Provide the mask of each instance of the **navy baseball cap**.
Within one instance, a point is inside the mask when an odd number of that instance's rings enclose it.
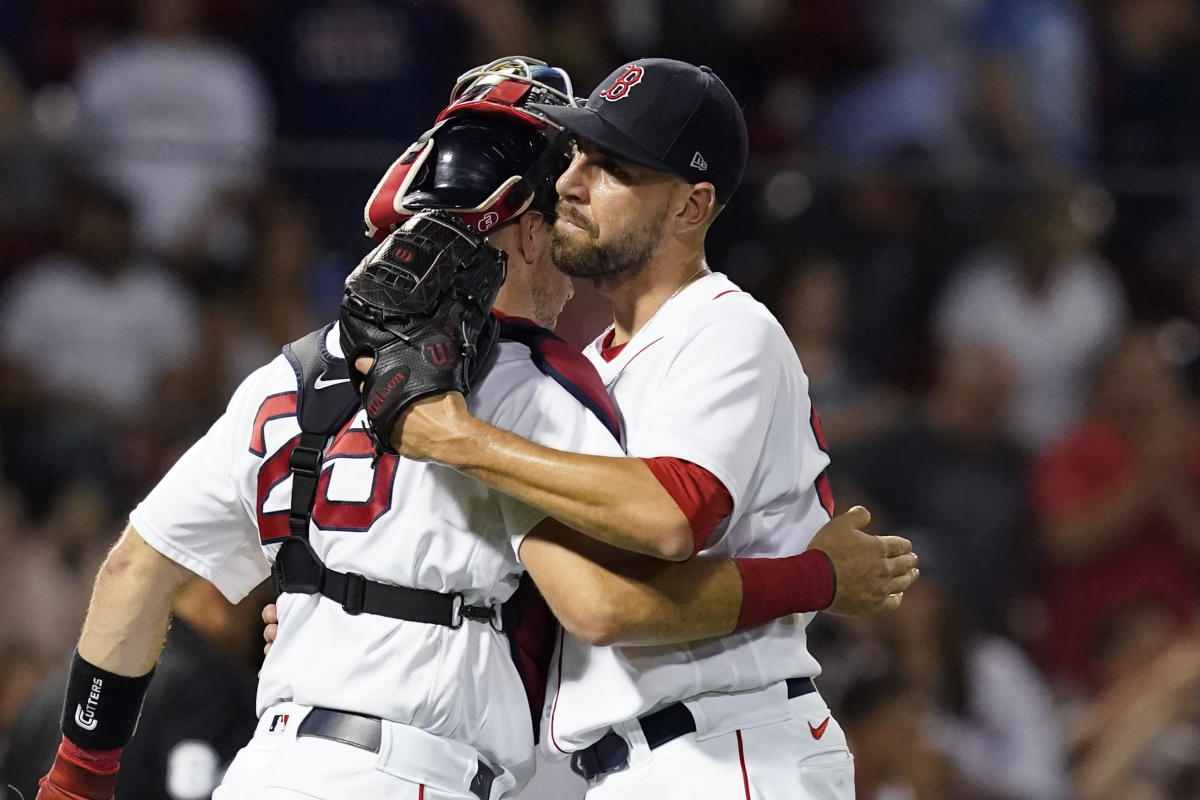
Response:
[[[582,107],[537,105],[538,111],[580,139],[591,142],[621,158],[678,176],[689,183],[712,182],[718,202],[726,203],[741,181],[747,158],[748,143],[747,130],[741,108],[727,86],[707,67],[664,58],[645,58],[621,66],[600,83]]]

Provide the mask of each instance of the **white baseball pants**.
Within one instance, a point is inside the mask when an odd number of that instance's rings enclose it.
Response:
[[[462,786],[457,773],[466,771],[457,763],[459,754],[440,748],[431,735],[420,733],[420,737],[395,742],[396,757],[392,759],[374,752],[328,739],[296,735],[296,729],[310,707],[292,703],[281,703],[270,708],[261,716],[254,738],[235,756],[212,800],[363,800],[367,797],[394,800],[479,800]],[[396,726],[390,733],[394,733],[409,726]]]
[[[699,740],[692,732],[650,750],[639,730],[628,722],[614,729],[630,743],[630,763],[627,769],[600,777],[590,784],[585,800],[628,800],[633,797],[657,800],[855,800],[853,762],[844,733],[817,692],[787,700],[792,719],[734,731]]]

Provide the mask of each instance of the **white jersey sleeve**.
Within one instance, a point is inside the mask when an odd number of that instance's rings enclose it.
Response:
[[[215,585],[232,602],[238,602],[268,575],[271,568],[260,546],[252,494],[248,494],[245,484],[258,462],[247,463],[247,445],[251,440],[251,428],[268,385],[292,375],[280,358],[249,376],[234,394],[226,410],[203,437],[184,454],[143,501],[131,512],[130,523],[153,548]]]
[[[734,515],[742,507],[751,481],[760,464],[783,377],[786,341],[774,320],[747,307],[740,313],[728,314],[729,306],[750,304],[737,297],[727,297],[710,312],[697,314],[656,386],[651,403],[641,412],[654,423],[641,428],[636,454],[641,457],[671,456],[692,462],[712,473],[730,491],[734,504]]]

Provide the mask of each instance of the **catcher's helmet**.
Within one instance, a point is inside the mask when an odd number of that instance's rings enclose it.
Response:
[[[497,217],[490,225],[477,226],[481,231],[498,223],[501,217],[511,217],[528,207],[553,215],[557,199],[553,184],[570,159],[563,145],[553,149],[542,132],[508,118],[462,115],[449,119],[434,137],[432,151],[401,201],[406,208],[445,209],[465,214],[492,211]],[[509,191],[523,180],[527,183],[519,192]]]
[[[452,212],[481,234],[531,208],[552,217],[557,199],[553,184],[569,163],[568,137],[532,107],[532,103],[574,105],[570,80],[564,71],[531,59],[513,57],[479,67],[460,76],[449,105],[438,117],[438,123],[405,151],[387,171],[364,209],[368,236],[380,241],[403,220],[423,209],[444,209]]]

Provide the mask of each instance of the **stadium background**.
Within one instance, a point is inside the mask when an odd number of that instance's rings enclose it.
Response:
[[[1200,797],[1200,436],[1195,413],[1200,343],[1200,5],[1190,0],[330,0],[5,0],[0,6],[0,693],[0,743],[29,691],[71,650],[97,566],[131,506],[219,412],[237,381],[289,340],[333,316],[342,278],[365,251],[360,208],[382,171],[439,111],[458,72],[501,55],[526,53],[568,68],[582,96],[624,59],[660,54],[712,65],[744,104],[752,138],[747,179],[710,236],[710,261],[774,309],[797,346],[829,439],[838,506],[864,502],[874,511],[873,530],[910,535],[922,556],[922,581],[898,614],[870,621],[820,619],[812,635],[826,672],[818,683],[852,738],[863,800],[911,798],[1194,800]],[[606,319],[584,291],[570,305],[560,333],[582,344]],[[255,626],[225,646],[253,669]]]

